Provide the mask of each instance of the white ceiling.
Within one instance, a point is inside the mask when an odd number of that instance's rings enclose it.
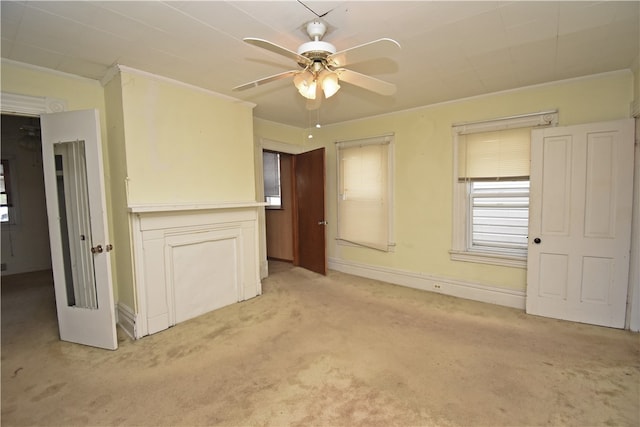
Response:
[[[340,50],[385,37],[397,40],[403,46],[393,58],[376,58],[346,67],[397,84],[397,95],[384,97],[344,83],[338,94],[324,102],[319,112],[320,122],[327,124],[502,90],[593,74],[630,68],[640,53],[640,1],[604,2],[400,1],[296,1],[106,1],[102,2],[14,1],[1,0],[1,54],[4,58],[100,80],[115,63],[174,79],[257,104],[254,114],[258,117],[304,128],[316,120],[316,112],[310,113],[289,78],[241,92],[231,92],[234,86],[298,67],[292,60],[242,42],[243,37],[263,38],[295,51],[302,42],[308,41],[303,25],[316,17],[305,5],[323,18],[330,28],[324,39]]]

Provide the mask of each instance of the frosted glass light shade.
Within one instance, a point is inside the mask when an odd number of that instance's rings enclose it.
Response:
[[[340,88],[340,86],[338,82],[338,78],[336,74],[328,72],[329,73],[325,74],[322,80],[322,87],[325,97],[328,98],[335,94]]]
[[[316,82],[313,74],[309,72],[304,72],[295,75],[293,80],[295,85],[299,92],[302,96],[308,99],[315,99],[316,95]]]

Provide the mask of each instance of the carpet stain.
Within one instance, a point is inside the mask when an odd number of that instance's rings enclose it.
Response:
[[[206,334],[204,338],[208,340],[214,340],[217,338],[224,336],[226,332],[230,331],[231,327],[230,325],[226,324],[217,328],[213,331],[209,333]]]
[[[167,351],[166,355],[170,359],[179,359],[201,351],[203,347],[202,345],[196,345],[192,346],[182,346],[174,347]]]
[[[90,406],[92,410],[98,409],[108,405],[113,401],[113,397],[110,395],[103,394],[98,396],[90,402]]]
[[[31,399],[32,402],[38,402],[49,397],[51,397],[57,394],[67,383],[62,382],[64,383],[59,383],[53,384],[49,386],[43,391],[38,394]]]

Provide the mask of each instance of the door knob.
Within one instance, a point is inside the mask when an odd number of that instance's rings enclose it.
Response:
[[[534,237],[534,242],[535,244],[539,244],[541,243],[541,239],[537,237],[535,239]]]
[[[326,221],[318,221],[318,225],[326,225],[329,223]]]
[[[101,253],[103,252],[103,248],[102,245],[98,245],[96,246],[91,248],[91,252],[95,254],[96,253]]]

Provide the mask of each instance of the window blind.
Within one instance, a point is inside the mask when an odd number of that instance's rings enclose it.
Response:
[[[10,186],[9,161],[5,159],[2,159],[0,165],[0,206],[8,207],[12,207],[11,199],[10,194]]]
[[[509,178],[509,179],[529,177],[530,163],[530,139],[531,127],[520,128],[474,133],[459,136],[458,151],[458,177],[460,181]]]
[[[381,250],[388,250],[389,242],[389,205],[390,201],[389,188],[389,138],[380,138],[376,141],[362,144],[338,143],[338,169],[339,196],[338,205],[338,239]]]
[[[264,189],[265,197],[279,197],[280,195],[279,161],[279,157],[278,153],[270,152],[263,152]]]

